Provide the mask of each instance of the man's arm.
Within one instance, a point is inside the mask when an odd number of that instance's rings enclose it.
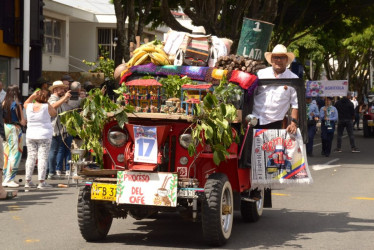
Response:
[[[51,103],[51,106],[56,109],[59,107],[68,100],[71,96],[70,92],[71,92],[70,90],[66,92],[64,96],[57,101],[53,103]]]
[[[291,111],[291,122],[286,129],[288,133],[295,134],[297,130],[298,122],[297,123],[298,119],[298,109],[294,108]]]

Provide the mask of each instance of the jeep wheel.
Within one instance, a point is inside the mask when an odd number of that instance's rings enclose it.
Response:
[[[241,209],[241,215],[244,222],[255,222],[259,220],[263,212],[264,202],[264,189],[261,189],[261,199],[257,201],[253,201],[241,200],[241,206],[240,211]]]
[[[209,177],[204,187],[205,197],[202,204],[202,226],[204,238],[209,244],[216,246],[220,246],[226,243],[226,241],[230,238],[232,229],[234,213],[233,202],[233,195],[231,185],[226,175],[219,173],[215,173]]]
[[[108,233],[112,223],[113,218],[104,204],[99,203],[91,200],[90,195],[90,186],[86,186],[81,188],[79,193],[78,200],[78,222],[81,234],[86,241],[97,241],[105,239]]]

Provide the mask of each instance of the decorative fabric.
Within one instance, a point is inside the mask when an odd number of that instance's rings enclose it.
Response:
[[[257,78],[258,77],[252,74],[237,70],[233,70],[229,79],[230,82],[235,82],[239,84],[243,89],[248,89],[253,83]]]
[[[283,129],[278,130],[274,129],[253,129],[252,157],[251,180],[252,187],[270,188],[279,187],[289,184],[309,184],[313,182],[308,166],[306,155],[305,146],[299,129],[297,130],[297,134],[292,136]]]
[[[181,75],[186,76],[192,79],[193,80],[197,80],[204,81],[206,75],[209,68],[210,67],[206,67],[188,66],[183,66],[185,67],[181,67]]]
[[[159,67],[157,68],[156,75],[165,75],[163,76],[172,75],[179,75],[181,71],[181,66],[169,65],[164,65],[166,66]]]
[[[213,78],[221,80],[224,77],[222,76],[226,76],[228,71],[227,70],[217,69],[213,69],[212,74],[212,76]]]

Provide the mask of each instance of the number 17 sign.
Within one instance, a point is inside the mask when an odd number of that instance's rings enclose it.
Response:
[[[134,129],[135,147],[134,162],[153,163],[157,163],[158,146],[157,141],[157,129],[156,127],[144,126],[134,126],[133,129]]]

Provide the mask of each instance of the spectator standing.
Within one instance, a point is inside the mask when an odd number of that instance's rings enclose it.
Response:
[[[70,150],[73,139],[73,136],[69,135],[64,127],[63,130],[62,138],[63,142],[59,146],[56,158],[56,175],[61,177],[63,168],[64,162],[65,164],[66,176],[70,176],[70,166],[68,163],[71,159],[71,154]],[[70,88],[71,93],[70,91],[71,96],[65,106],[65,111],[79,108],[82,100],[79,95],[80,95],[81,85],[79,82],[75,81],[71,83]]]
[[[308,142],[306,146],[307,155],[312,157],[313,155],[313,145],[314,137],[316,133],[316,125],[319,119],[319,111],[318,106],[314,103],[312,102],[312,98],[307,96],[306,100],[307,106],[307,116],[308,122],[307,120],[308,134]]]
[[[360,150],[356,147],[354,139],[353,128],[353,119],[355,114],[354,111],[354,106],[352,102],[350,100],[351,95],[349,92],[346,97],[341,98],[335,105],[336,109],[338,110],[339,118],[337,132],[337,147],[335,151],[338,152],[342,152],[341,148],[343,132],[345,127],[346,129],[349,137],[351,149],[351,152],[354,153],[360,152]]]
[[[70,84],[74,81],[72,77],[69,75],[64,75],[61,77],[61,81],[62,81],[64,85],[68,86],[68,88],[70,88]]]
[[[5,140],[4,124],[3,119],[3,112],[2,105],[0,105],[0,200],[12,199],[13,198],[17,196],[17,191],[6,191],[2,185],[2,179],[3,171],[4,159],[3,140]]]
[[[3,102],[6,95],[6,93],[3,88],[3,83],[4,82],[0,81],[0,103],[2,103]]]
[[[67,85],[64,85],[62,81],[55,81],[49,89],[52,93],[48,101],[49,103],[57,112],[57,116],[52,119],[53,134],[52,139],[50,150],[48,157],[48,178],[52,179],[56,171],[56,160],[57,154],[60,144],[62,144],[62,137],[63,127],[60,121],[60,117],[58,115],[59,114],[67,110],[66,102],[68,101],[71,96],[70,92]]]
[[[359,105],[357,100],[356,97],[352,97],[351,102],[353,103],[354,107],[354,115],[353,130],[355,126],[357,123],[357,130],[361,130],[359,128]]]
[[[4,148],[4,170],[3,168],[4,179],[2,185],[6,187],[19,187],[19,184],[14,181],[16,176],[21,159],[23,150],[23,141],[22,130],[21,126],[26,126],[26,121],[23,114],[22,107],[21,102],[20,104],[21,96],[17,85],[12,85],[8,87],[6,96],[2,104],[3,108],[4,116],[4,120],[5,140],[3,144]]]
[[[327,157],[329,157],[331,153],[332,142],[333,140],[335,128],[335,124],[338,119],[338,113],[337,109],[333,106],[332,105],[332,97],[327,97],[325,102],[327,106],[323,106],[320,111],[320,118],[322,122],[321,127],[322,150],[321,154]]]
[[[43,189],[51,187],[50,185],[45,182],[45,178],[48,164],[48,156],[51,144],[53,130],[51,121],[51,117],[55,117],[57,114],[56,110],[48,103],[49,91],[43,90],[34,92],[25,102],[23,107],[26,109],[27,121],[26,141],[27,151],[27,158],[25,166],[26,171],[25,178],[26,181],[25,188],[29,188],[35,186],[32,182],[32,176],[34,169],[36,160],[38,160],[38,177],[39,183],[37,187],[39,189]]]

